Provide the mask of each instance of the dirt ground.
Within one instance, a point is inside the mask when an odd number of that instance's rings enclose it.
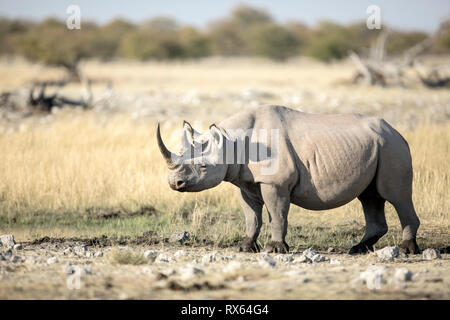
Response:
[[[450,254],[441,254],[441,259],[426,260],[420,255],[402,255],[389,261],[382,261],[375,253],[353,256],[338,252],[318,252],[320,258],[315,262],[307,261],[301,251],[292,252],[288,255],[267,254],[261,253],[239,253],[235,248],[189,247],[181,245],[127,246],[110,246],[106,247],[86,246],[81,243],[68,241],[59,243],[23,244],[23,248],[10,249],[0,248],[0,299],[450,299]],[[371,270],[378,270],[367,277]]]

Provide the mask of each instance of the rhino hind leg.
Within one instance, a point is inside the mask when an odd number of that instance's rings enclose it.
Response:
[[[362,205],[366,223],[365,234],[360,242],[349,250],[349,254],[363,254],[369,251],[374,251],[373,246],[383,235],[387,233],[388,227],[386,222],[384,209],[385,205],[385,201],[378,193],[375,186],[375,183],[371,183],[367,189],[358,197]]]
[[[401,223],[402,229],[402,237],[403,241],[399,248],[405,253],[417,254],[421,252],[417,244],[416,239],[416,235],[420,222],[417,216],[411,198],[409,201],[405,201],[398,203],[393,203],[394,206],[398,214]]]

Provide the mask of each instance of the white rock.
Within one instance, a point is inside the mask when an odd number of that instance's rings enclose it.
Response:
[[[203,270],[193,266],[189,265],[179,270],[180,278],[185,281],[200,276],[204,274],[204,272]]]
[[[68,255],[72,253],[73,251],[74,250],[70,247],[66,248],[65,251],[64,249],[62,253],[65,255]]]
[[[22,244],[18,243],[20,244],[15,244],[13,247],[14,250],[22,250],[23,248]]]
[[[53,264],[58,262],[58,261],[57,257],[53,256],[55,257],[52,257],[48,259],[47,260],[47,264]]]
[[[300,256],[295,258],[294,262],[297,263],[310,263],[312,262],[311,259],[304,255],[302,255]]]
[[[155,260],[159,253],[159,251],[155,250],[145,250],[143,254],[145,258],[150,259],[151,259]]]
[[[312,258],[311,256],[311,261],[314,262],[322,262],[326,260],[325,256],[319,254],[315,254]]]
[[[441,259],[441,256],[439,251],[435,249],[429,248],[427,249],[425,249],[422,254],[423,259],[428,260]]]
[[[242,264],[240,262],[236,261],[231,261],[223,268],[223,272],[226,273],[233,273],[242,269]]]
[[[0,235],[0,245],[4,246],[8,248],[11,248],[16,244],[14,240],[14,236],[11,234]]]
[[[409,281],[412,279],[413,273],[409,270],[407,268],[401,267],[396,269],[394,274],[394,278],[399,281]]]
[[[268,267],[275,268],[276,266],[276,262],[272,257],[267,254],[263,253],[264,254],[260,254],[258,261],[260,266],[264,267]]]
[[[289,263],[295,260],[292,254],[279,254],[277,255],[273,258],[277,261],[285,263]]]
[[[102,251],[98,251],[94,253],[94,257],[103,257],[103,255],[104,255]]]
[[[307,249],[303,252],[303,256],[304,256],[312,260],[312,257],[316,255],[317,253],[313,248],[309,248]]]
[[[211,263],[216,261],[216,253],[209,253],[205,255],[204,255],[201,260],[203,264],[206,264]]]
[[[86,251],[85,256],[89,258],[92,257],[93,257],[94,254],[92,252],[88,251]]]
[[[396,246],[388,246],[384,248],[379,250],[378,250],[375,252],[378,258],[383,261],[391,261],[395,258],[399,257],[399,248]]]
[[[156,257],[155,262],[162,262],[167,263],[173,260],[174,259],[171,259],[168,255],[161,253]]]
[[[36,260],[33,256],[29,256],[25,259],[25,263],[30,264],[36,264]]]
[[[341,263],[341,261],[336,259],[330,259],[330,264],[333,265],[340,265]]]
[[[185,250],[178,250],[174,253],[174,257],[177,258],[186,257],[190,254]]]
[[[168,277],[177,273],[175,269],[165,269],[161,271],[161,275],[162,274]]]
[[[386,283],[386,275],[388,268],[385,266],[369,266],[365,271],[360,274],[359,278],[366,284],[368,289],[370,290],[379,289],[381,288],[382,284]]]
[[[19,256],[15,255],[11,257],[10,261],[13,263],[19,263],[23,262],[23,259]]]
[[[75,246],[73,250],[75,254],[81,256],[85,256],[87,250],[87,246],[86,245],[82,245],[80,246]]]

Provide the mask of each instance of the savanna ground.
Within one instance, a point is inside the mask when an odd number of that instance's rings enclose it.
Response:
[[[259,60],[215,58],[197,62],[169,63],[87,62],[82,65],[83,74],[94,80],[93,93],[98,106],[91,110],[58,109],[49,114],[20,116],[2,114],[0,121],[0,234],[13,234],[25,249],[12,252],[16,262],[0,261],[0,298],[166,298],[219,298],[334,299],[421,298],[450,299],[449,226],[450,201],[448,194],[450,183],[450,91],[426,89],[413,80],[404,87],[366,87],[349,84],[355,69],[347,62],[326,65],[306,59],[298,59],[282,64]],[[155,142],[156,123],[161,121],[163,138],[172,149],[177,143],[176,130],[182,128],[182,120],[188,120],[199,131],[249,106],[264,103],[278,104],[313,113],[358,113],[381,116],[398,129],[410,144],[414,170],[414,202],[421,224],[418,235],[419,247],[441,249],[442,260],[426,261],[420,256],[401,257],[391,262],[379,262],[374,255],[349,256],[344,253],[361,238],[364,232],[364,217],[358,201],[333,210],[314,212],[291,206],[287,241],[295,255],[310,246],[323,253],[331,246],[336,252],[324,256],[342,261],[340,265],[331,265],[328,261],[310,264],[277,262],[277,268],[260,268],[257,254],[235,253],[235,247],[244,236],[244,219],[232,185],[224,183],[214,189],[194,194],[178,193],[170,189],[166,180],[167,170]],[[62,71],[13,59],[0,61],[0,91],[20,89],[31,81],[58,79]],[[402,287],[387,284],[377,291],[354,285],[352,281],[371,264],[407,267],[415,276]],[[377,244],[377,248],[401,243],[400,223],[392,206],[387,204],[386,213],[389,231]],[[80,290],[68,289],[65,269],[68,262],[89,268],[90,273],[83,274]],[[168,244],[167,240],[174,230],[186,230],[190,236],[183,246]],[[88,251],[105,253],[102,257],[77,255],[65,250],[84,243],[88,245]],[[154,262],[141,254],[150,248],[168,256],[169,262]],[[188,279],[179,278],[187,264],[197,266],[205,272]],[[266,213],[259,242],[263,247],[271,237]],[[74,84],[63,88],[64,93],[76,97],[80,95],[80,85]],[[218,260],[204,265],[201,257],[212,251],[217,252]],[[444,57],[427,62],[448,66],[450,59]],[[230,271],[226,268],[234,260],[242,264],[239,269]],[[173,256],[178,249],[187,250],[187,255]],[[46,262],[52,255],[59,259],[54,265]]]

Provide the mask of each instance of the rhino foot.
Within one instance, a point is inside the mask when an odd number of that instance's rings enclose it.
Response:
[[[265,252],[270,253],[288,253],[289,251],[289,247],[286,242],[282,241],[272,241],[266,246],[265,251]]]
[[[348,253],[348,254],[352,255],[357,254],[364,254],[368,252],[370,249],[370,251],[374,251],[373,246],[365,244],[366,243],[359,243],[351,248]]]
[[[417,244],[416,239],[411,239],[409,240],[403,240],[402,244],[399,246],[402,252],[406,254],[419,254],[420,252],[420,250]]]
[[[241,244],[239,248],[239,252],[249,252],[256,253],[260,252],[260,248],[255,239],[254,241],[252,238],[246,237]]]

